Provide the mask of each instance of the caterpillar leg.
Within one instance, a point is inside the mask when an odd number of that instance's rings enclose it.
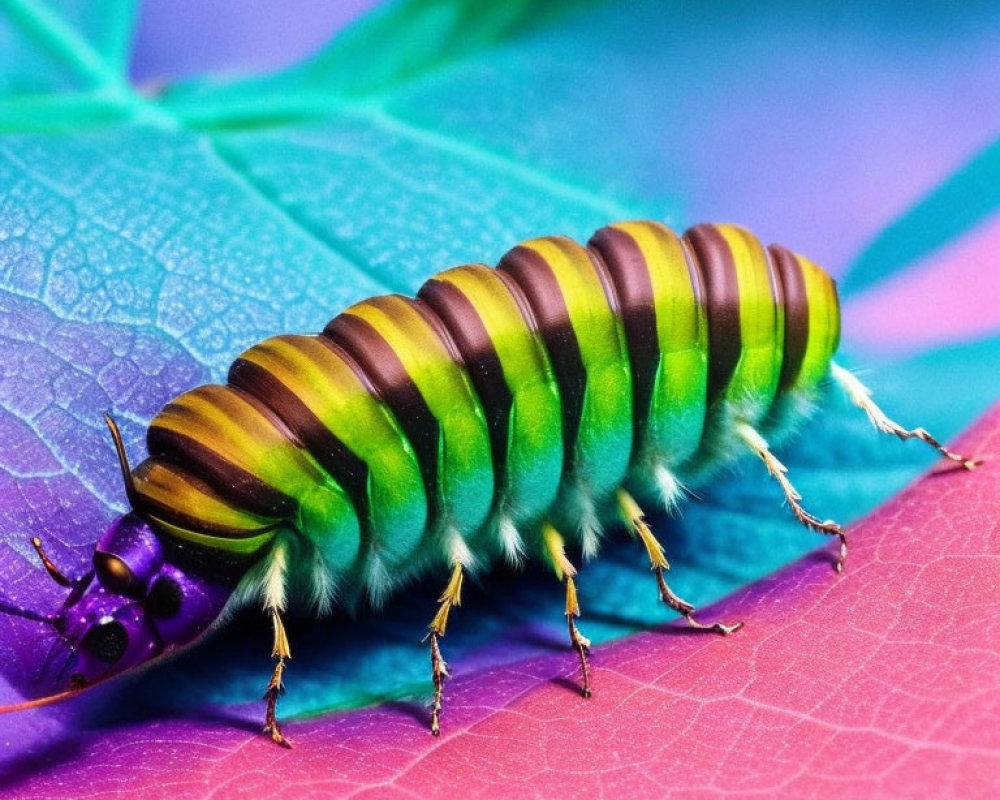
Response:
[[[831,376],[849,397],[851,401],[865,412],[874,427],[882,433],[894,435],[903,440],[914,438],[921,440],[937,450],[944,457],[959,464],[967,470],[971,470],[982,462],[951,451],[942,445],[923,428],[906,429],[891,420],[872,400],[870,390],[860,382],[854,374],[835,363],[831,363]]]
[[[439,639],[445,635],[449,614],[452,607],[461,605],[461,591],[464,574],[463,564],[458,560],[454,565],[448,584],[439,598],[439,608],[429,627],[428,638],[430,642],[430,650],[434,696],[431,718],[431,733],[435,736],[440,736],[440,716],[442,707],[444,679],[449,677],[446,663],[441,654]]]
[[[837,536],[840,540],[840,550],[839,555],[834,568],[841,573],[847,554],[847,544],[846,535],[839,524],[831,520],[821,521],[803,508],[800,502],[802,497],[791,483],[787,476],[787,468],[770,450],[766,441],[751,425],[739,421],[735,426],[735,431],[752,452],[762,459],[769,473],[779,484],[791,509],[799,521],[808,528],[824,535]]]
[[[580,616],[580,612],[574,578],[577,571],[567,557],[565,551],[565,543],[561,534],[548,522],[543,522],[542,527],[542,538],[546,554],[559,579],[566,583],[566,599],[565,612],[571,646],[577,651],[581,665],[582,677],[581,695],[586,699],[592,696],[587,655],[591,642],[581,634],[573,619]]]
[[[619,509],[626,526],[641,539],[646,549],[656,581],[661,602],[683,615],[687,622],[692,628],[714,632],[724,636],[738,631],[743,625],[743,621],[732,624],[717,623],[705,624],[693,619],[695,607],[678,596],[670,589],[664,578],[664,572],[670,568],[663,547],[650,528],[643,512],[633,497],[625,489],[619,488],[616,493]]]
[[[274,633],[274,642],[272,650],[272,657],[278,659],[264,696],[267,701],[264,732],[270,735],[274,742],[285,747],[291,747],[291,743],[281,732],[276,719],[276,707],[278,696],[284,693],[283,676],[286,663],[291,657],[290,649],[287,634],[280,616],[277,610],[272,607],[271,611]]]

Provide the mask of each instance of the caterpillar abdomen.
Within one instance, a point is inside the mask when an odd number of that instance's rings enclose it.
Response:
[[[748,231],[731,225],[698,225],[680,237],[658,222],[623,222],[598,230],[587,248],[560,236],[525,241],[508,252],[495,270],[477,264],[435,274],[413,299],[392,295],[367,299],[336,316],[318,336],[278,336],[245,351],[231,367],[228,386],[204,386],[177,397],[153,420],[148,439],[150,458],[134,471],[139,510],[168,535],[241,552],[258,552],[281,530],[293,529],[316,545],[331,570],[371,583],[388,570],[400,578],[431,557],[467,562],[534,548],[540,521],[550,519],[567,532],[579,530],[584,549],[593,552],[603,506],[623,482],[646,494],[674,481],[694,481],[728,456],[724,444],[735,421],[777,430],[798,408],[790,399],[809,395],[826,374],[840,334],[835,284],[821,268],[779,246],[765,247]]]

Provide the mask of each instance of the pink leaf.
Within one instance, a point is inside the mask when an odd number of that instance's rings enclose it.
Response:
[[[1000,795],[1000,556],[1000,406],[996,406],[963,437],[958,446],[988,460],[972,473],[949,471],[929,475],[853,528],[847,574],[835,576],[828,551],[819,551],[701,612],[704,619],[746,620],[745,630],[727,639],[691,633],[676,623],[597,648],[593,656],[595,696],[587,702],[577,695],[575,661],[570,651],[458,678],[449,683],[442,738],[428,736],[424,711],[401,703],[286,725],[296,749],[281,750],[255,733],[260,708],[248,709],[244,720],[163,720],[89,733],[70,748],[56,747],[44,771],[5,781],[24,798],[67,797],[65,786],[88,786],[91,800],[128,794],[152,798],[265,797],[493,797],[711,797],[756,795],[770,797],[995,797]]]

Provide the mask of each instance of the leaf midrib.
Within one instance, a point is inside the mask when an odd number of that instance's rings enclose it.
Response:
[[[485,166],[511,175],[524,184],[598,212],[612,220],[636,216],[636,206],[620,203],[567,177],[556,176],[479,144],[466,142],[451,135],[412,124],[390,113],[387,106],[392,94],[375,97],[316,91],[266,97],[249,105],[240,97],[235,104],[217,103],[208,118],[189,107],[170,108],[140,93],[61,17],[35,0],[3,0],[21,29],[48,52],[91,80],[91,92],[73,93],[92,101],[95,108],[110,111],[112,124],[124,122],[186,132],[203,142],[224,167],[227,179],[238,180],[242,189],[252,192],[257,201],[279,217],[318,248],[353,267],[387,291],[410,292],[414,288],[387,272],[373,267],[347,243],[337,239],[282,201],[266,184],[255,177],[252,170],[224,138],[227,133],[268,130],[299,122],[323,122],[347,115],[368,121],[374,128],[420,143],[422,147],[468,164]],[[454,66],[455,61],[431,62],[422,70],[415,70],[393,88],[399,88],[440,67]],[[111,127],[105,118],[97,114],[94,129]],[[0,100],[0,119],[9,118],[1,110],[8,101]]]

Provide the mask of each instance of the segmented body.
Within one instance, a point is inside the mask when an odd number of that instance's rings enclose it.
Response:
[[[250,554],[261,552],[283,531],[314,545],[326,569],[347,585],[377,593],[434,560],[471,562],[535,552],[538,523],[547,518],[592,551],[615,489],[624,483],[639,494],[669,494],[671,484],[696,483],[726,459],[730,428],[738,419],[770,433],[788,427],[827,372],[840,335],[835,284],[820,267],[776,244],[765,248],[750,232],[732,225],[697,225],[680,237],[658,222],[623,222],[598,230],[586,248],[563,237],[539,238],[513,247],[495,269],[472,264],[439,272],[424,284],[415,299],[394,295],[371,298],[346,309],[315,336],[277,336],[248,349],[232,365],[226,386],[203,386],[179,396],[155,417],[148,432],[149,458],[134,470],[136,511],[169,536],[214,548]]]

